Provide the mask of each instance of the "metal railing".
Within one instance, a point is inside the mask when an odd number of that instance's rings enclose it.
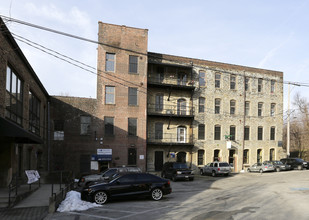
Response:
[[[50,176],[52,184],[51,185],[51,196],[49,200],[50,207],[54,207],[50,211],[50,212],[54,212],[62,201],[65,199],[66,193],[73,189],[74,187],[74,181],[73,176],[74,176],[72,171],[53,171],[55,172],[50,172]],[[58,191],[56,188],[59,185]]]
[[[193,135],[180,135],[172,133],[148,133],[147,141],[148,143],[161,144],[177,144],[181,145],[182,144],[193,144]]]
[[[184,79],[179,79],[173,75],[167,75],[169,76],[164,75],[164,77],[160,76],[155,76],[151,75],[147,77],[148,83],[152,83],[162,85],[173,85],[182,86],[193,87],[195,86],[195,82],[194,80]]]
[[[176,104],[172,105],[168,105],[164,104],[160,105],[156,104],[148,104],[147,107],[148,114],[168,115],[171,116],[194,116],[194,107],[181,107]]]

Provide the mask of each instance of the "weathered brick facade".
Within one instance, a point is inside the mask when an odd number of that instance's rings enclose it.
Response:
[[[4,23],[0,17],[0,20],[0,104],[0,186],[8,186],[14,174],[23,179],[26,177],[24,171],[25,170],[33,169],[45,172],[48,168],[47,133],[47,118],[48,100],[49,96],[42,84]],[[36,109],[31,109],[29,105],[30,101],[30,92],[37,101],[34,105]],[[30,119],[30,109],[35,118]]]

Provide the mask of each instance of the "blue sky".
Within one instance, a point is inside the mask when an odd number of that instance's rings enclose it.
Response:
[[[98,21],[147,29],[149,30],[148,51],[221,62],[280,71],[284,71],[284,81],[309,83],[309,42],[309,2],[305,0],[242,0],[226,1],[195,0],[189,1],[179,0],[151,1],[133,0],[129,1],[121,0],[89,0],[85,1],[67,0],[1,0],[0,7],[0,14],[6,16],[87,38],[97,40]],[[37,50],[19,41],[18,43],[47,90],[52,95],[65,95],[85,97],[96,97],[96,76]],[[15,23],[10,22],[6,24],[12,32],[92,66],[96,67],[97,52],[96,45],[78,40],[58,35]],[[303,96],[308,96],[309,87],[296,87],[292,90],[291,99],[298,91]],[[287,88],[285,84],[285,104],[287,100]]]

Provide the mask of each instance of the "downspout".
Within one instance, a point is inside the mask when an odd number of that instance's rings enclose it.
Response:
[[[241,162],[242,166],[242,170],[244,170],[244,157],[245,141],[245,134],[246,118],[246,108],[245,110],[246,106],[246,75],[244,71],[244,93],[243,91],[244,103],[243,101],[244,105],[243,120],[243,136],[242,153],[242,158],[241,156],[242,160]]]

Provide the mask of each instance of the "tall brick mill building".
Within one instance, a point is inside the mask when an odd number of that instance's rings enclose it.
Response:
[[[51,101],[51,111],[53,139],[52,143],[53,169],[73,169],[77,175],[86,172],[96,172],[107,167],[130,165],[137,166],[148,172],[160,171],[164,162],[171,161],[181,161],[187,163],[196,170],[207,163],[217,160],[229,162],[237,172],[258,161],[281,159],[285,153],[282,148],[283,110],[283,72],[248,67],[183,57],[147,52],[148,30],[110,24],[99,22],[98,68],[97,87],[97,99],[90,99],[71,97],[53,97]]]

